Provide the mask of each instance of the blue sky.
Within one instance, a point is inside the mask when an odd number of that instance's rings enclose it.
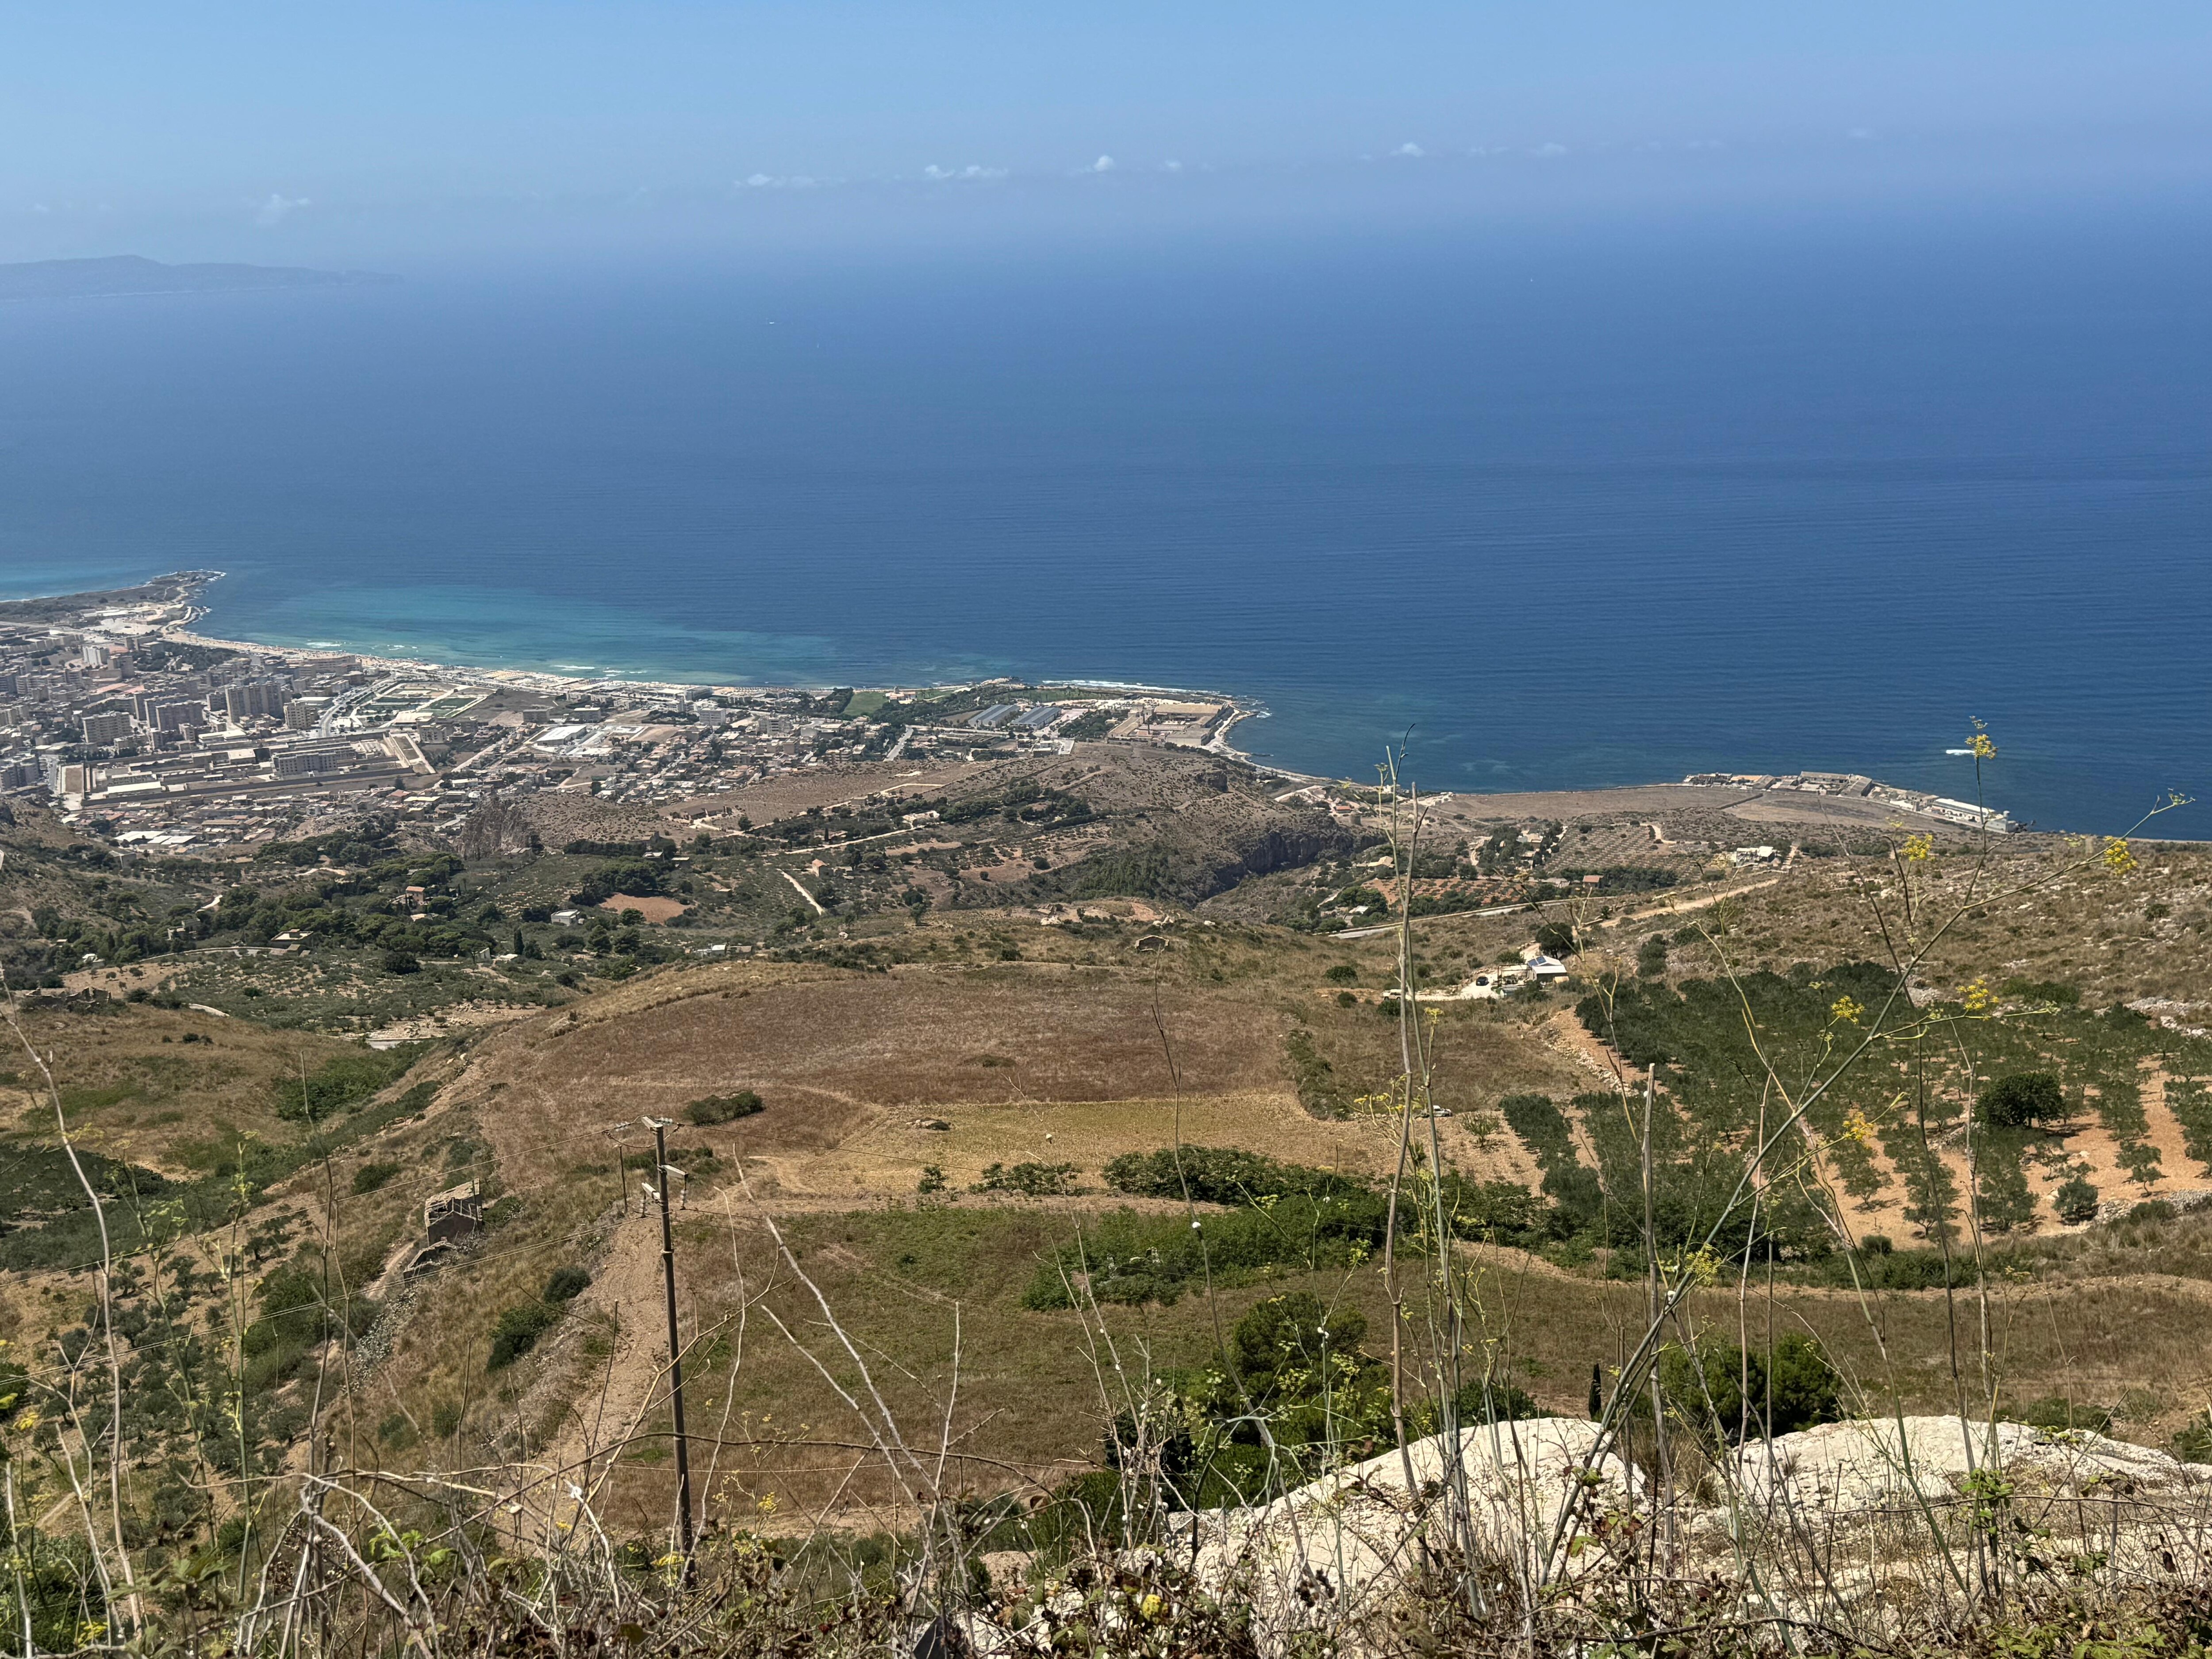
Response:
[[[2198,185],[2212,170],[2212,7],[2134,0],[1654,3],[1267,3],[963,4],[399,3],[366,7],[204,3],[7,6],[0,70],[0,258],[142,250],[166,257],[410,258],[617,241],[670,246],[752,235],[912,237],[947,226],[1127,224],[1262,213],[1401,216],[1558,206],[1593,212],[1682,198],[1765,202],[1970,191],[2105,193]]]

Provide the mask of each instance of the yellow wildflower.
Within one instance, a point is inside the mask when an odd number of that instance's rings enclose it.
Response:
[[[1139,1610],[1141,1615],[1147,1620],[1158,1618],[1164,1606],[1162,1599],[1157,1593],[1146,1593],[1139,1602]]]
[[[2106,843],[2102,854],[2103,860],[2108,869],[2118,874],[2129,874],[2139,867],[2125,838],[2116,838]]]
[[[1864,1006],[1846,994],[1838,998],[1831,1007],[1832,1020],[1856,1024],[1865,1012]]]
[[[1871,1146],[1874,1136],[1874,1125],[1860,1109],[1856,1106],[1847,1109],[1844,1121],[1843,1138],[1863,1146]]]
[[[1996,1003],[1996,997],[1984,978],[1978,976],[1963,989],[1963,1000],[1965,1009],[1969,1014],[1978,1014],[1985,1012]]]
[[[764,1516],[773,1516],[776,1511],[779,1505],[774,1493],[763,1493],[757,1501],[756,1507],[759,1513]]]
[[[1911,836],[1904,842],[1900,855],[1909,863],[1924,863],[1933,857],[1932,836],[1923,832]]]
[[[38,1409],[34,1407],[25,1409],[15,1419],[12,1426],[17,1432],[28,1433],[35,1430],[42,1420]]]

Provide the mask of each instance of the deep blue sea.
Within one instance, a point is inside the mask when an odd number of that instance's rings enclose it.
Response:
[[[1990,798],[2045,827],[2118,831],[2166,790],[2212,791],[2212,220],[2144,208],[1432,231],[981,255],[790,257],[654,272],[416,273],[392,289],[0,307],[0,591],[51,592],[188,566],[219,567],[211,631],[476,663],[752,683],[907,684],[1001,672],[1222,688],[1267,705],[1242,740],[1277,764],[1359,776],[1399,743],[1428,789],[1497,790],[1666,780],[1693,769],[1844,769],[1959,794],[1972,787],[1957,747],[1978,716],[1999,744]],[[2212,836],[2212,808],[2168,818],[2170,833]]]

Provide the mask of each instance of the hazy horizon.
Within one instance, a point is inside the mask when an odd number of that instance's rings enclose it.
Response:
[[[1614,3],[1527,15],[1443,6],[1130,8],[1086,16],[981,4],[936,12],[854,3],[812,7],[395,6],[363,19],[236,3],[179,14],[143,4],[15,19],[0,99],[0,260],[141,253],[155,258],[491,270],[530,262],[722,262],[832,252],[872,258],[1046,241],[1123,243],[1340,228],[1346,234],[1696,216],[1980,210],[1983,204],[2204,198],[2212,176],[2212,14],[2181,5],[1864,7],[1825,14],[1729,5],[1683,15]]]

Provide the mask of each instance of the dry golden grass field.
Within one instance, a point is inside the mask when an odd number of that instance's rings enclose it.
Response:
[[[330,1409],[348,1456],[520,1485],[529,1467],[586,1467],[609,1480],[617,1520],[647,1532],[667,1512],[659,1218],[641,1213],[653,1115],[676,1119],[668,1142],[685,1170],[677,1240],[694,1434],[706,1437],[714,1504],[777,1526],[831,1511],[862,1525],[888,1500],[865,1430],[830,1384],[854,1387],[860,1356],[899,1423],[966,1470],[974,1490],[1030,1489],[1097,1462],[1108,1423],[1146,1373],[1210,1363],[1226,1325],[1261,1297],[1301,1287],[1388,1322],[1376,1267],[1286,1274],[1091,1316],[1021,1305],[1041,1262],[1120,1200],[1103,1187],[1109,1158],[1176,1145],[1241,1148],[1295,1164],[1380,1176],[1396,1160],[1396,1121],[1362,1108],[1398,1071],[1398,1028],[1376,1000],[1391,979],[1392,940],[1319,940],[1202,907],[1159,906],[1161,949],[1135,948],[1147,922],[1085,932],[1040,927],[1034,912],[963,912],[855,929],[900,943],[907,960],[887,972],[759,961],[658,969],[553,1009],[447,1038],[382,1097],[430,1085],[410,1115],[293,1173],[270,1193],[356,1286],[375,1278],[417,1231],[422,1199],[462,1178],[483,1182],[493,1224],[455,1263],[391,1297],[374,1351]],[[1974,1333],[1986,1324],[2008,1399],[2058,1395],[2114,1410],[2118,1432],[2159,1444],[2212,1400],[2212,1221],[2153,1217],[2079,1231],[2048,1218],[2057,1162],[2029,1171],[2045,1218],[1984,1290],[1876,1291],[1722,1282],[1693,1300],[1696,1322],[1815,1331],[1868,1402],[1945,1410],[1981,1387]],[[221,1136],[297,1137],[273,1112],[274,1085],[348,1045],[201,1015],[119,1005],[111,1014],[31,1016],[33,1041],[51,1049],[82,1143],[182,1176]],[[2183,1025],[2208,1019],[2208,860],[2198,849],[2148,848],[2136,872],[2069,879],[2006,910],[1970,913],[1927,964],[1929,992],[1950,996],[1974,975],[2067,981],[2094,1008],[2136,1000]],[[1864,890],[1883,867],[1831,857],[1685,892],[1588,906],[1586,975],[1665,932],[1663,983],[1878,956]],[[1496,1115],[1502,1097],[1534,1091],[1565,1102],[1620,1073],[1616,1056],[1558,998],[1440,1007],[1434,1029],[1439,1142],[1461,1174],[1533,1185],[1538,1163]],[[1483,1351],[1546,1407],[1580,1413],[1593,1366],[1617,1365],[1643,1315],[1643,1287],[1516,1250],[1468,1248],[1480,1261]],[[2092,1115],[2057,1136],[2101,1189],[2151,1197],[2207,1184],[2152,1066],[2142,1103],[2160,1179],[2126,1189],[2118,1142]],[[1424,919],[1414,931],[1425,983],[1447,988],[1529,943],[1529,916]],[[594,1283],[520,1364],[487,1371],[494,1326],[567,1264],[588,1268]],[[0,1333],[30,1348],[82,1311],[84,1276],[44,1270],[13,1276]],[[1075,1192],[1038,1199],[970,1192],[993,1164],[1073,1164]],[[749,1089],[761,1112],[706,1127],[688,1121],[690,1103]],[[1895,1193],[1852,1207],[1854,1219],[1910,1241]],[[38,1128],[19,1066],[9,1105],[26,1145]],[[813,1280],[854,1346],[847,1351],[793,1261]],[[357,1194],[356,1172],[389,1164],[398,1171]],[[1346,1115],[1312,1115],[1316,1088]]]

